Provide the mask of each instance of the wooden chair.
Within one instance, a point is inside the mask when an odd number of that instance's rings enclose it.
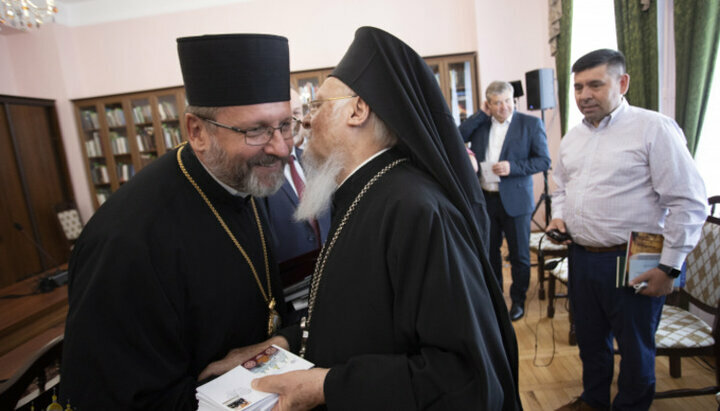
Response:
[[[538,290],[538,297],[541,301],[545,299],[545,292],[544,283],[546,279],[545,276],[545,258],[560,257],[567,257],[567,246],[554,244],[550,241],[545,239],[545,232],[534,232],[530,234],[530,251],[536,254],[537,258],[537,269],[539,289]]]
[[[59,387],[59,378],[55,378],[48,382],[47,370],[55,367],[59,370],[64,336],[61,335],[52,340],[36,353],[34,357],[30,360],[12,377],[0,386],[0,410],[11,410],[28,408],[31,401],[35,401],[36,409],[45,409],[37,405],[43,402],[48,405],[53,388]],[[35,383],[38,389],[25,396],[25,393],[31,389]]]
[[[669,398],[710,394],[714,394],[720,391],[720,218],[713,216],[716,204],[720,203],[720,196],[710,197],[711,213],[703,227],[701,239],[695,248],[687,257],[687,279],[685,287],[678,291],[676,298],[669,298],[664,307],[656,336],[657,355],[669,356],[671,377],[681,378],[681,357],[690,356],[714,356],[716,380],[714,386],[673,390],[656,393],[655,398]],[[688,311],[688,302],[703,311],[712,315],[712,327],[696,316]]]

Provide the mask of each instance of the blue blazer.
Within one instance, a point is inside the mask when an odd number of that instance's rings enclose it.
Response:
[[[293,215],[299,203],[298,198],[290,182],[286,179],[280,190],[273,195],[266,198],[266,207],[276,258],[279,263],[314,250],[318,249],[318,244],[312,226],[307,222],[294,222]],[[318,220],[322,244],[326,240],[330,224],[330,213],[328,209]],[[298,161],[302,166],[302,153],[301,149],[296,149]]]
[[[500,178],[499,189],[502,205],[509,216],[515,217],[520,215],[533,213],[534,203],[532,175],[549,169],[551,161],[548,150],[546,134],[542,121],[538,118],[514,111],[502,148],[499,161],[508,161],[510,165],[510,174]],[[471,142],[471,149],[474,153],[479,164],[484,160],[489,140],[489,134],[492,122],[491,117],[480,111],[461,123],[459,129],[465,143]]]

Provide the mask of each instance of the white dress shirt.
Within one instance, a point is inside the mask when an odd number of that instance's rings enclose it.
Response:
[[[484,161],[481,164],[481,171],[482,175],[481,184],[482,188],[487,191],[499,192],[499,177],[491,171],[493,165],[498,162],[506,136],[508,130],[514,113],[511,113],[505,121],[501,123],[491,115],[491,126],[489,131],[488,144]]]
[[[560,147],[559,159],[555,165],[553,176],[558,188],[552,195],[552,217],[563,219],[570,234],[575,242],[583,246],[604,247],[627,243],[630,231],[662,233],[665,238],[660,263],[678,268],[699,239],[702,226],[707,214],[705,187],[686,146],[684,135],[674,120],[659,113],[631,106],[624,100],[611,114],[604,118],[596,128],[584,120],[563,138]]]

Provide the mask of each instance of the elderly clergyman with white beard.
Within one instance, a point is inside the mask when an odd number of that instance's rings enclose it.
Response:
[[[499,287],[489,267],[482,242],[483,213],[480,190],[458,131],[433,75],[422,59],[402,41],[381,30],[365,27],[358,30],[353,44],[333,73],[321,87],[303,124],[311,130],[305,156],[308,185],[297,216],[310,219],[332,205],[332,221],[328,239],[319,257],[312,282],[308,315],[294,333],[282,330],[290,347],[317,365],[314,369],[256,379],[253,388],[280,394],[278,409],[307,409],[316,407],[347,410],[387,409],[400,410],[425,409],[449,410],[460,409],[513,410],[521,408],[517,387],[517,345]]]

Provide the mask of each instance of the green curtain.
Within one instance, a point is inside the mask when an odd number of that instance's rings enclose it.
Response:
[[[556,70],[558,81],[558,91],[561,125],[561,137],[566,134],[568,127],[568,116],[571,102],[568,101],[568,96],[571,73],[571,64],[570,60],[571,46],[573,0],[562,0],[562,16],[560,22],[560,34],[558,37],[556,60]]]
[[[720,0],[675,0],[674,5],[675,52],[676,62],[676,107],[675,112],[676,120],[685,133],[690,153],[694,156],[696,151],[710,91],[720,36]]]
[[[649,9],[643,12],[640,0],[615,0],[614,3],[618,49],[625,54],[627,65],[627,70],[630,75],[630,86],[626,98],[630,104],[652,110],[658,110],[658,53],[657,30],[657,1],[651,1]]]

